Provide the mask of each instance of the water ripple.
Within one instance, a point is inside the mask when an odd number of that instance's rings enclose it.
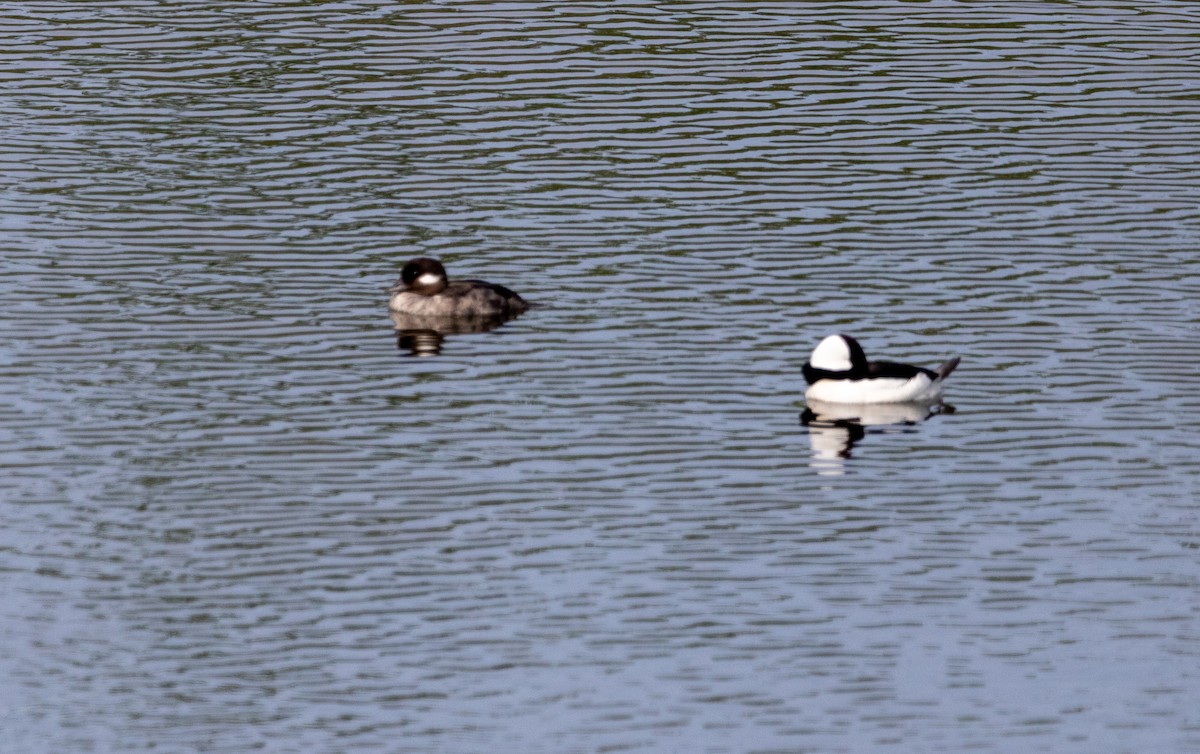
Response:
[[[986,8],[924,3],[478,3],[166,4],[123,0],[100,7],[36,0],[0,19],[0,150],[4,317],[0,451],[6,606],[0,615],[6,739],[23,751],[272,750],[771,751],[1194,750],[1197,561],[1196,321],[1199,314],[1196,11],[1186,4],[992,3]],[[962,355],[947,397],[958,408],[911,427],[869,428],[841,454],[823,455],[819,433],[802,425],[799,367],[821,335],[853,331],[873,355],[927,364]],[[439,255],[454,274],[505,282],[542,306],[488,334],[448,335],[437,358],[408,358],[389,327],[384,293],[406,258]]]

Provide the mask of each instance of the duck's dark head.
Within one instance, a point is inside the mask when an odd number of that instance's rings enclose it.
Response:
[[[444,266],[436,259],[422,257],[411,260],[402,268],[401,279],[408,291],[429,296],[436,295],[446,288],[448,281]]]

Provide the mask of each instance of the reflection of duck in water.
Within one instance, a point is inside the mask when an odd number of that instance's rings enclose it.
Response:
[[[800,422],[807,427],[815,466],[821,474],[840,474],[844,471],[842,461],[851,457],[853,447],[871,431],[884,433],[913,432],[916,425],[937,414],[954,412],[954,407],[940,403],[919,402],[897,403],[834,403],[809,398],[807,407],[800,415]]]
[[[935,370],[891,362],[868,362],[862,348],[854,338],[844,335],[830,335],[820,342],[803,368],[803,374],[809,385],[805,399],[834,403],[866,404],[883,403],[931,403],[941,398],[945,378],[957,367],[960,358],[952,357]]]
[[[419,356],[439,354],[446,334],[486,332],[527,310],[530,306],[520,295],[503,286],[477,280],[448,280],[444,267],[437,259],[417,258],[407,263],[402,270],[400,279],[390,290],[389,313],[397,332],[397,347]]]
[[[397,336],[397,346],[402,352],[406,350],[417,356],[438,355],[446,335],[486,332],[504,323],[506,319],[502,317],[465,317],[455,318],[414,316],[391,311],[389,315],[394,325]]]

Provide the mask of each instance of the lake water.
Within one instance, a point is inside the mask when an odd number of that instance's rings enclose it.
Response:
[[[1200,5],[1175,2],[394,2],[36,2],[0,3],[0,233],[2,318],[0,432],[0,752],[1190,752],[1200,750],[1200,60]],[[854,333],[871,355],[929,365],[960,354],[944,412],[923,422],[866,429],[804,425],[801,366],[821,336]],[[437,255],[454,274],[505,283],[541,306],[493,332],[447,335],[437,356],[414,357],[387,319],[386,291],[406,259]]]

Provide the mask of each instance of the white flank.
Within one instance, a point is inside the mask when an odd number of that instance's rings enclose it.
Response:
[[[887,378],[852,380],[824,379],[810,385],[805,394],[806,399],[834,403],[864,404],[871,403],[896,403],[934,401],[942,395],[942,384],[940,380],[931,380],[926,374],[919,374],[909,379]]]

